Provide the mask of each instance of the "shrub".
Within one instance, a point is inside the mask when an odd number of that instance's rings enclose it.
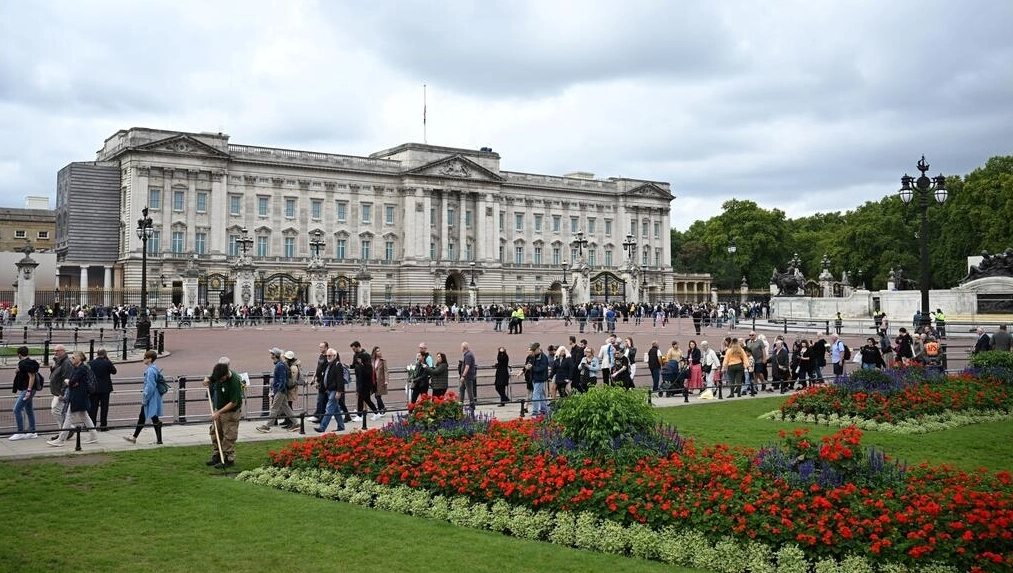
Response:
[[[870,390],[878,388],[889,387],[894,380],[891,376],[882,370],[876,369],[858,369],[848,375],[848,379],[852,384],[860,386]]]
[[[653,436],[657,420],[655,411],[646,401],[643,394],[614,386],[597,386],[584,393],[571,396],[559,401],[559,405],[552,411],[550,421],[560,426],[564,437],[580,449],[586,450],[589,455],[611,457],[625,445],[635,443],[634,436]]]
[[[985,351],[971,356],[970,363],[970,367],[981,368],[1000,368],[1013,369],[1013,353],[1005,351]]]

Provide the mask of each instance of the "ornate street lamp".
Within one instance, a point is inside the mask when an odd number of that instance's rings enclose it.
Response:
[[[471,273],[470,284],[469,286],[473,288],[476,287],[475,277],[476,271],[476,263],[473,261],[469,263]]]
[[[928,197],[933,196],[936,202],[942,205],[947,200],[948,194],[946,187],[946,179],[942,174],[930,179],[926,174],[930,166],[923,155],[917,164],[918,169],[922,174],[916,179],[906,174],[901,178],[902,186],[898,193],[905,204],[910,204],[916,192],[919,200],[918,205],[920,213],[920,224],[918,238],[920,253],[920,276],[919,283],[921,298],[921,314],[919,326],[919,331],[931,323],[929,300],[930,277],[929,268],[928,239],[928,223],[927,212],[930,202]]]
[[[634,263],[635,252],[637,247],[637,243],[634,236],[631,234],[626,234],[625,240],[622,244],[627,253],[628,257],[629,265],[632,267]]]
[[[136,325],[137,331],[135,342],[135,348],[150,349],[150,331],[151,323],[148,315],[147,302],[147,247],[148,241],[153,235],[153,221],[149,216],[149,210],[147,206],[142,209],[142,217],[137,222],[136,235],[142,242],[142,266],[141,289],[141,306]]]
[[[567,260],[563,260],[562,263],[562,281],[561,281],[564,286],[568,284],[567,274],[568,268],[569,270],[569,265]]]
[[[733,238],[730,238],[727,248],[727,252],[729,256],[729,262],[731,270],[730,275],[730,297],[734,300],[734,294],[735,280],[734,282],[735,269],[734,258],[737,251],[737,246]]]
[[[588,245],[589,241],[585,239],[583,231],[580,231],[576,233],[574,241],[573,240],[572,245],[578,247],[578,257],[582,258],[583,249]]]
[[[324,232],[318,229],[311,232],[312,238],[309,243],[311,249],[312,257],[316,260],[319,256],[320,250],[325,246],[325,242],[322,237]]]

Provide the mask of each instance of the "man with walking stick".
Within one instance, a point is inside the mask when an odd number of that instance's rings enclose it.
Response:
[[[206,464],[219,469],[224,469],[235,465],[235,445],[237,438],[243,397],[242,376],[230,370],[228,358],[223,358],[216,364],[210,377],[204,378],[203,383],[207,390],[212,422],[210,432],[212,443],[212,456]]]

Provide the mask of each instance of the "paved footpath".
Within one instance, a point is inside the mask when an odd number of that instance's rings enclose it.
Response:
[[[527,320],[522,334],[516,335],[493,331],[492,323],[473,322],[449,323],[445,325],[401,324],[391,328],[375,325],[320,328],[307,325],[277,325],[234,329],[216,328],[166,329],[164,346],[169,354],[157,361],[168,376],[204,377],[222,355],[230,357],[234,370],[252,374],[271,371],[269,349],[275,346],[295,352],[306,368],[313,369],[318,355],[317,344],[323,340],[338,349],[340,357],[347,363],[351,341],[360,341],[364,349],[380,346],[392,372],[402,372],[414,358],[419,343],[424,341],[431,352],[446,352],[450,364],[455,365],[460,357],[460,342],[468,341],[482,368],[492,367],[499,347],[506,348],[512,364],[521,364],[531,343],[537,341],[544,350],[550,345],[566,344],[570,335],[586,339],[596,351],[606,338],[605,333],[579,333],[576,321],[569,328],[560,320]],[[703,328],[700,336],[695,335],[691,319],[670,320],[666,327],[655,327],[649,319],[638,325],[620,322],[617,326],[617,335],[633,337],[640,361],[654,339],[664,352],[675,339],[684,350],[690,340],[709,341],[712,347],[718,347],[725,336],[747,336],[751,324],[743,323],[739,329]],[[54,435],[51,415],[48,411],[48,396],[35,408],[39,426],[45,433],[35,439],[11,441],[0,435],[0,460],[73,453],[75,443],[71,440],[62,448],[48,446],[45,441]],[[206,412],[202,422],[198,416],[190,416],[191,423],[164,425],[164,447],[186,445],[209,444]],[[154,440],[153,429],[144,429],[136,446],[121,439],[132,432],[130,427],[121,427],[100,433],[98,444],[82,444],[83,452],[114,451],[156,446],[145,444]],[[301,437],[298,433],[276,429],[264,435],[256,431],[257,421],[245,420],[240,426],[239,442]],[[502,408],[492,405],[480,406],[479,411],[505,420],[519,416],[521,405],[514,403]],[[118,363],[118,377],[140,377],[144,367],[141,362]],[[393,388],[385,401],[389,410],[404,409],[405,394]],[[635,380],[637,387],[649,386],[651,380],[641,360]],[[854,349],[858,348],[866,334],[844,332],[844,341]],[[683,405],[683,398],[653,398],[658,407]],[[479,402],[495,402],[491,385],[480,388]],[[970,340],[951,340],[951,354],[962,354]],[[762,329],[758,320],[756,332],[764,332],[771,343],[782,330]],[[524,396],[522,381],[515,381],[511,391],[514,397]],[[390,413],[379,422],[366,421],[370,428],[391,420]],[[802,336],[813,338],[815,330],[799,331]],[[688,405],[715,402],[698,400],[694,395]],[[307,435],[315,435],[308,420],[305,424]],[[951,359],[950,368],[962,367],[966,361],[957,364]],[[796,333],[789,330],[788,338],[793,341]],[[315,391],[309,398],[311,405],[315,399]],[[347,404],[354,409],[354,399]]]

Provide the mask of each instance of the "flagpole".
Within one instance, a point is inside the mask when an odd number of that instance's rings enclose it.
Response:
[[[423,86],[423,140],[424,144],[427,144],[427,136],[426,113],[427,109],[426,98],[426,83]]]

